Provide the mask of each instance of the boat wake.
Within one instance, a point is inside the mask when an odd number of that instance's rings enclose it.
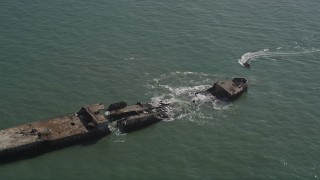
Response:
[[[312,49],[308,50],[306,49],[302,51],[297,52],[291,51],[284,52],[278,51],[282,48],[277,48],[276,47],[277,51],[271,51],[268,49],[261,50],[256,52],[249,52],[242,55],[241,59],[238,59],[238,62],[243,66],[245,66],[245,64],[250,64],[251,61],[256,60],[260,58],[268,58],[281,57],[292,56],[296,56],[313,53],[320,52],[320,49]]]
[[[219,116],[222,116],[220,111],[228,110],[231,104],[217,100],[213,96],[209,95],[203,95],[199,94],[195,95],[196,92],[204,90],[212,86],[213,80],[218,78],[213,75],[205,74],[204,73],[186,72],[174,72],[172,73],[163,75],[158,78],[154,78],[150,80],[147,84],[148,92],[147,94],[152,97],[150,102],[154,105],[158,105],[162,103],[170,103],[170,109],[168,109],[168,113],[169,117],[166,121],[170,121],[180,119],[186,119],[193,122],[197,123],[201,125],[206,124],[212,122],[212,119],[219,119]]]

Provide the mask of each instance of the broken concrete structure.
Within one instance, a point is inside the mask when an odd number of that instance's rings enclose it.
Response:
[[[104,116],[100,114],[98,110],[104,108],[104,105],[100,104],[92,104],[94,105],[85,106],[77,113],[72,114],[53,119],[41,121],[20,125],[16,127],[5,129],[0,131],[0,157],[7,156],[17,153],[24,152],[33,151],[37,151],[43,148],[51,147],[64,144],[71,143],[75,141],[96,136],[106,135],[109,131],[108,126],[108,120]]]
[[[244,78],[234,78],[231,80],[223,81],[214,83],[214,85],[210,88],[205,91],[208,92],[219,99],[224,100],[230,101],[234,100],[239,97],[242,93],[246,91],[248,86],[248,80]]]
[[[109,122],[116,121],[121,131],[129,131],[149,125],[159,121],[166,117],[165,110],[162,105],[158,107],[155,107],[149,104],[138,103],[134,105],[127,106],[126,103],[116,103],[111,105],[106,109],[103,104],[95,104],[84,106],[76,113],[53,119],[35,122],[21,125],[11,128],[5,129],[0,131],[0,158],[27,152],[36,152],[44,149],[62,146],[84,140],[103,136],[108,134],[110,131],[108,126]]]

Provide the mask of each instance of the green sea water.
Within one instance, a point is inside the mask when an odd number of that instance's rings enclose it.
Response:
[[[139,131],[122,135],[114,128],[112,134],[91,145],[77,145],[31,158],[0,165],[0,179],[147,179],[319,179],[320,175],[320,92],[320,4],[319,0],[308,0],[304,1],[288,0],[251,1],[247,0],[210,1],[206,0],[193,1],[145,0],[39,1],[1,0],[0,8],[0,129],[78,111],[82,105],[99,102],[107,104],[123,100],[129,103],[144,102],[158,103],[162,101],[172,103],[169,119]],[[223,103],[209,97],[202,96],[194,97],[194,92],[205,89],[217,81],[237,76],[246,77],[249,81],[249,91],[233,103]],[[246,61],[253,65],[249,71],[240,65]]]

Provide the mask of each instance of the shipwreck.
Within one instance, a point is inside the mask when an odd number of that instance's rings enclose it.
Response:
[[[168,113],[170,108],[170,104],[161,103],[157,105],[153,105],[149,103],[139,103],[129,105],[125,102],[117,102],[109,105],[107,108],[101,103],[83,106],[78,112],[52,119],[29,123],[6,129],[0,131],[0,159],[2,159],[18,155],[37,154],[46,150],[51,149],[58,148],[87,140],[98,139],[107,135],[110,133],[110,126],[114,126],[124,133],[136,130],[158,122],[164,119],[168,118]],[[204,91],[195,93],[210,94],[221,100],[231,101],[239,97],[244,92],[247,90],[248,80],[244,78],[234,78],[231,80],[217,82],[210,88]]]
[[[111,122],[116,122],[116,126],[123,132],[129,132],[152,124],[158,122],[167,117],[166,112],[166,105],[153,106],[153,105],[146,103],[139,103],[132,105],[128,105],[124,102],[111,104],[107,109],[103,104],[93,104],[82,107],[77,113],[73,113],[68,115],[52,119],[25,124],[6,129],[0,131],[0,159],[22,154],[35,154],[50,149],[65,146],[63,145],[73,144],[88,139],[93,139],[105,136],[110,133],[109,124]]]

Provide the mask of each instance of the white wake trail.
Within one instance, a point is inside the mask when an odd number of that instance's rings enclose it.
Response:
[[[269,51],[269,49],[266,49],[255,52],[250,52],[246,53],[241,56],[241,59],[238,59],[238,62],[243,66],[244,64],[248,64],[253,60],[255,60],[259,58],[267,58],[276,57],[293,56],[298,56],[300,55],[313,53],[320,52],[320,49],[316,49],[306,50],[298,52],[289,52],[291,51],[286,52],[274,51]]]

